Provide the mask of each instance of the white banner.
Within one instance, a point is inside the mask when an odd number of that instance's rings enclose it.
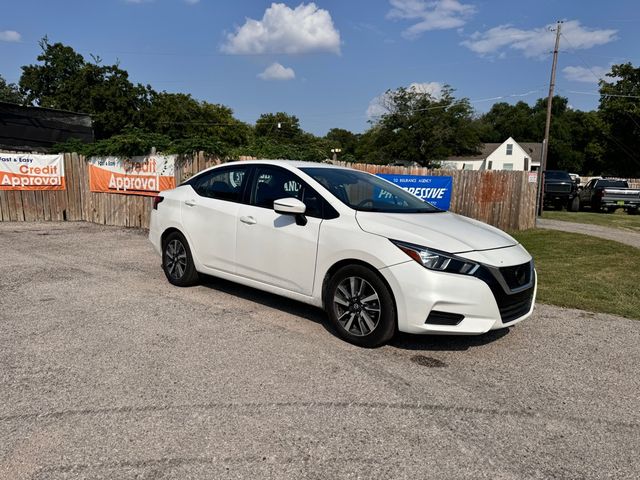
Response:
[[[0,153],[0,190],[66,190],[64,168],[64,155],[19,154]]]

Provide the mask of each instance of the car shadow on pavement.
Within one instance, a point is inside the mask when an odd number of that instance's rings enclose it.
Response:
[[[201,274],[201,279],[200,284],[203,286],[262,305],[321,324],[334,335],[335,333],[328,320],[326,315],[322,309],[291,299],[215,277]]]
[[[201,285],[212,289],[278,310],[299,317],[312,321],[323,326],[325,330],[337,338],[337,333],[329,321],[325,312],[321,309],[301,302],[215,277],[205,275],[201,275]],[[462,351],[494,342],[508,334],[509,328],[496,330],[477,336],[425,335],[410,334],[398,332],[388,345],[398,349],[417,351]]]

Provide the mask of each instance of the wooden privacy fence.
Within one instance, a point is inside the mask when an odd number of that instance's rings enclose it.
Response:
[[[89,166],[85,157],[72,153],[64,155],[66,190],[12,191],[0,190],[0,221],[86,221],[99,224],[116,226],[148,228],[153,198],[148,196],[90,192],[89,187]],[[176,184],[204,169],[221,162],[218,158],[197,154],[192,156],[177,156],[175,170]]]
[[[537,189],[537,182],[529,182],[529,172],[511,171],[482,171],[429,169],[421,167],[384,166],[380,165],[334,162],[338,165],[346,166],[371,173],[414,175],[451,176],[453,183],[450,211],[485,222],[507,231],[516,231],[534,228],[536,217],[535,213]]]
[[[76,154],[64,154],[65,172],[67,189],[63,191],[0,191],[0,221],[85,221],[106,225],[148,228],[153,197],[146,196],[106,193],[97,193],[89,191],[89,167],[86,159]],[[451,197],[451,211],[477,219],[508,231],[524,230],[535,227],[536,183],[529,182],[528,172],[431,170],[418,167],[383,166],[364,164],[343,164],[349,167],[374,173],[383,173],[421,175],[447,175],[453,177],[453,191]],[[192,156],[179,156],[176,160],[175,176],[177,185],[201,170],[220,163],[218,158],[206,156],[200,153]]]

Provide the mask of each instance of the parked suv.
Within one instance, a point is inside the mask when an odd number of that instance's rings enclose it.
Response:
[[[149,238],[162,259],[162,265],[168,281],[180,287],[196,283],[200,274],[212,275],[324,308],[339,335],[351,343],[372,348],[389,340],[396,331],[437,334],[477,334],[514,325],[532,314],[536,290],[536,276],[531,256],[514,238],[489,225],[441,210],[389,182],[365,172],[323,164],[265,160],[250,162],[232,162],[204,171],[172,190],[162,192],[155,199],[151,216]]]
[[[578,211],[579,206],[577,198],[578,190],[578,185],[566,171],[554,170],[548,170],[544,172],[544,197],[543,202],[545,207],[553,206],[557,209],[565,208],[570,211]]]

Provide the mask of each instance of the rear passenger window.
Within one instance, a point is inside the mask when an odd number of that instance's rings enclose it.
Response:
[[[238,167],[212,171],[195,178],[190,184],[199,196],[235,202],[240,202],[246,178],[246,167]]]

